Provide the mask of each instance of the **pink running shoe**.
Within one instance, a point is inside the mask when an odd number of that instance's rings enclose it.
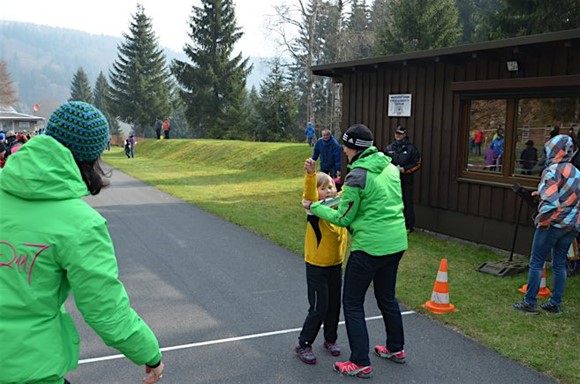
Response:
[[[373,377],[373,370],[371,366],[360,366],[356,364],[349,361],[344,362],[338,362],[333,365],[335,371],[342,375],[355,377],[367,379]]]
[[[374,347],[374,350],[376,355],[382,358],[387,359],[399,364],[404,364],[405,362],[406,355],[404,350],[403,350],[396,352],[392,352],[387,349],[386,346],[378,345]]]

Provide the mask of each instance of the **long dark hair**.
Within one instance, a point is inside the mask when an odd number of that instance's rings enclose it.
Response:
[[[91,195],[96,195],[100,192],[102,188],[107,187],[110,183],[104,178],[109,178],[111,175],[111,171],[105,172],[101,167],[100,162],[100,158],[92,161],[81,161],[75,160],[78,167],[80,171],[82,178],[86,185]]]

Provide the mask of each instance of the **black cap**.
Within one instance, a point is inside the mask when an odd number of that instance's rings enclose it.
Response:
[[[373,135],[369,128],[362,124],[355,124],[347,129],[342,138],[343,144],[347,147],[353,149],[365,149],[373,145]]]
[[[407,132],[406,128],[405,128],[402,126],[397,126],[396,130],[394,131],[397,133],[406,134]]]

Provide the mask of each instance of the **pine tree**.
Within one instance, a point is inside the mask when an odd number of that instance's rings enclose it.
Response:
[[[0,106],[9,106],[15,104],[18,100],[18,96],[11,78],[6,61],[0,60]]]
[[[102,71],[98,75],[93,91],[93,102],[94,106],[101,110],[107,119],[109,123],[110,135],[118,135],[120,132],[120,128],[118,123],[115,117],[110,113],[110,109],[109,105],[110,101],[110,88],[106,78]]]
[[[375,54],[382,55],[421,50],[426,50],[452,46],[460,41],[462,30],[458,18],[458,11],[454,0],[432,0],[428,1],[418,0],[390,0],[388,8],[389,17],[379,32],[375,44]]]
[[[169,116],[171,112],[170,100],[171,76],[167,65],[165,56],[159,45],[153,29],[151,20],[145,13],[143,6],[139,4],[130,24],[129,33],[123,34],[124,41],[119,45],[117,57],[109,74],[111,85],[111,112],[127,123],[134,125],[134,130],[145,137],[145,128],[151,128],[157,116]]]
[[[275,59],[273,63],[271,71],[267,78],[262,83],[260,89],[260,94],[257,106],[257,111],[260,118],[260,123],[255,132],[255,139],[258,141],[283,141],[292,140],[297,126],[296,121],[298,103],[296,95],[293,87],[290,83],[281,66],[279,59]]]
[[[89,103],[93,103],[93,97],[91,88],[88,77],[85,71],[80,67],[75,74],[72,81],[69,101],[83,101]]]
[[[351,11],[346,24],[345,32],[347,37],[348,45],[350,48],[346,57],[349,60],[364,58],[370,56],[373,44],[372,37],[370,30],[371,20],[368,8],[367,8],[364,0],[353,0],[351,4]]]
[[[576,28],[580,27],[580,0],[503,0],[505,7],[495,15],[494,14],[497,25],[491,36],[495,39],[550,32]]]
[[[242,59],[242,52],[233,57],[234,44],[244,35],[236,24],[235,9],[232,0],[202,0],[200,6],[193,6],[189,23],[191,43],[185,45],[184,51],[191,63],[175,59],[171,68],[181,88],[181,95],[186,107],[186,118],[199,137],[222,138],[237,138],[237,131],[243,131],[247,122],[247,116],[242,107],[246,96],[245,83],[251,68],[248,67],[248,58]]]

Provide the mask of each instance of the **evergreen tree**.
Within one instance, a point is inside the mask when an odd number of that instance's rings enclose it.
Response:
[[[18,96],[16,91],[8,69],[6,61],[0,60],[0,106],[10,106],[18,102]]]
[[[454,0],[432,0],[428,1],[418,0],[390,0],[388,8],[389,17],[379,32],[375,44],[375,53],[381,55],[421,50],[426,50],[452,46],[460,41],[462,29],[458,19],[458,11]]]
[[[294,89],[281,67],[280,61],[278,58],[274,60],[271,72],[261,85],[259,99],[257,105],[257,111],[260,118],[260,123],[255,129],[255,139],[258,141],[287,141],[293,138],[297,126],[296,122],[297,110],[297,100]]]
[[[346,34],[349,48],[346,59],[353,60],[367,57],[371,55],[373,42],[372,35],[370,31],[371,21],[370,14],[364,0],[353,0],[351,4],[351,11],[346,26]]]
[[[118,47],[117,57],[109,74],[111,85],[111,112],[127,123],[134,125],[134,129],[139,135],[144,136],[146,128],[151,128],[157,116],[169,116],[171,112],[170,97],[170,89],[172,84],[171,75],[167,66],[165,55],[160,48],[152,26],[151,20],[145,13],[143,6],[139,4],[130,24],[128,33],[123,35],[124,40]],[[152,131],[148,133],[152,135]]]
[[[109,123],[110,135],[120,135],[120,128],[118,123],[116,119],[110,112],[110,88],[106,78],[102,71],[98,75],[93,91],[93,102],[94,106],[101,110],[107,119]]]
[[[181,89],[181,95],[186,107],[186,118],[199,137],[222,138],[238,138],[240,131],[246,130],[247,114],[242,108],[246,96],[245,83],[251,68],[248,67],[248,58],[242,59],[242,52],[233,57],[234,44],[244,35],[236,24],[235,9],[232,0],[201,0],[201,6],[192,6],[192,14],[189,22],[191,43],[185,45],[184,51],[191,63],[174,59],[172,70]]]
[[[88,77],[82,67],[80,67],[74,76],[72,81],[69,101],[83,101],[89,103],[93,103],[93,97],[91,88]]]
[[[495,15],[495,20],[497,24],[495,30],[492,34],[492,38],[496,39],[550,32],[578,28],[580,27],[580,0],[552,0],[548,1],[540,0],[503,0],[505,7]]]

